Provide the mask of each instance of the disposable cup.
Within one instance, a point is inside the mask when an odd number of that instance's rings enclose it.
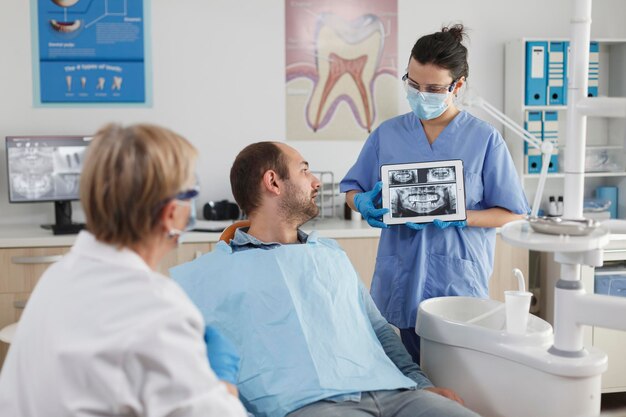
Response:
[[[351,214],[351,221],[357,224],[360,224],[362,219],[360,212],[352,211]]]
[[[505,291],[506,329],[507,327],[507,332],[515,334],[525,334],[526,332],[529,316],[529,312],[532,293],[523,291]]]

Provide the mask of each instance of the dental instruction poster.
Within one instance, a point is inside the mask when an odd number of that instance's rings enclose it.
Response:
[[[286,0],[286,115],[288,140],[363,140],[383,121],[398,114],[398,92],[399,88],[397,50],[397,0]]]
[[[146,103],[146,87],[144,43],[144,0],[36,0],[39,70],[39,96],[42,104],[53,103]]]

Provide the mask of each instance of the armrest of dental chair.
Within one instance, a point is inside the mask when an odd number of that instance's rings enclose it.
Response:
[[[248,220],[242,220],[234,223],[225,229],[222,233],[219,239],[220,241],[224,241],[225,243],[229,244],[233,237],[234,237],[235,233],[238,228],[249,227],[251,222]]]

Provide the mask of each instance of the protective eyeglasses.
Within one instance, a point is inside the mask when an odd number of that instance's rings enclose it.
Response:
[[[415,82],[409,78],[408,73],[405,73],[402,78],[403,84],[404,82],[405,89],[411,89],[420,92],[443,94],[453,91],[457,81],[453,81],[450,85],[439,85],[433,84],[421,85]]]
[[[173,199],[181,201],[189,200],[194,198],[198,196],[199,194],[199,187],[200,186],[196,185],[195,186],[189,189],[181,191],[173,197]]]
[[[172,197],[162,200],[153,210],[153,215],[156,222],[156,216],[163,208],[169,201],[175,200],[179,203],[183,203],[183,205],[191,205],[190,200],[197,197],[199,194],[199,185],[196,185],[188,189],[181,191]]]

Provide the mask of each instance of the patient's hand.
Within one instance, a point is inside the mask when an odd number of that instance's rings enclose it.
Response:
[[[462,405],[464,405],[464,402],[461,397],[458,396],[453,390],[445,388],[437,387],[430,387],[428,388],[424,388],[424,390],[427,390],[447,398],[457,402],[461,404]]]
[[[238,390],[236,386],[230,383],[222,381],[226,386],[227,389],[229,393],[237,398],[239,397],[238,394]]]

